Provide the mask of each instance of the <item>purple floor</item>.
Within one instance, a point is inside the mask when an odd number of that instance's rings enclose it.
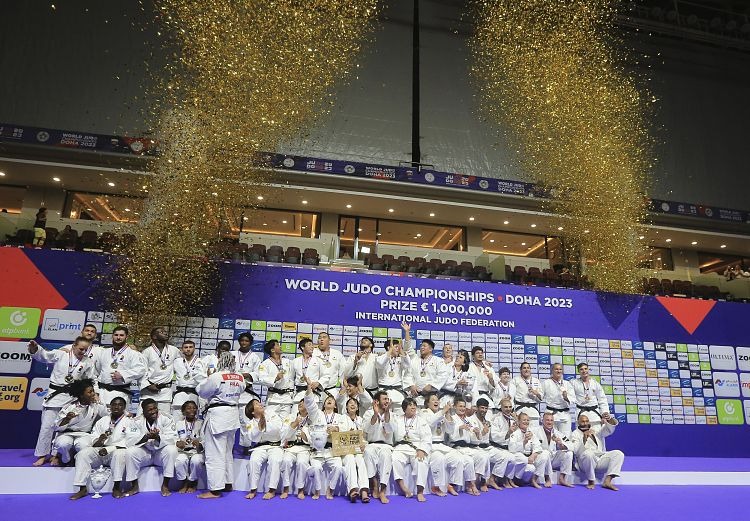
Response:
[[[552,514],[553,518],[577,516],[577,506],[585,505],[586,519],[632,520],[634,515],[646,515],[650,519],[683,521],[710,519],[746,519],[747,511],[746,503],[750,487],[638,486],[623,486],[618,493],[600,489],[590,491],[580,486],[573,489],[554,488],[540,491],[527,488],[486,493],[477,498],[466,495],[444,498],[430,497],[425,504],[395,496],[387,506],[378,503],[350,505],[343,497],[330,501],[292,498],[282,501],[245,500],[240,492],[231,493],[219,500],[202,501],[190,496],[178,495],[163,499],[158,493],[144,493],[132,498],[114,500],[108,495],[98,501],[87,498],[74,502],[68,500],[66,495],[32,495],[0,496],[0,511],[3,519],[20,519],[31,514],[33,518],[49,521],[76,519],[106,519],[112,521],[122,519],[177,519],[184,521],[236,518],[237,514],[258,516],[262,519],[355,519],[359,521],[382,521],[384,515],[394,514],[397,519],[407,519],[412,516],[438,521],[446,519],[486,519],[504,511],[511,517],[518,515],[525,519]]]
[[[656,457],[626,456],[623,471],[675,471],[750,472],[750,458],[716,458],[684,457]],[[32,449],[0,449],[0,467],[15,467],[30,466],[35,459]]]

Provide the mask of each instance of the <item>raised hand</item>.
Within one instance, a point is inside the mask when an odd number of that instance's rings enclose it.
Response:
[[[27,349],[30,354],[35,354],[38,350],[40,348],[39,344],[36,341],[32,340],[28,343]]]

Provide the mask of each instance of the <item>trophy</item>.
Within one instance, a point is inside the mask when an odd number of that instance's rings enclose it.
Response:
[[[100,493],[112,475],[111,469],[102,465],[101,465],[96,469],[92,469],[90,476],[90,484],[95,493],[91,498],[97,499],[103,497]]]

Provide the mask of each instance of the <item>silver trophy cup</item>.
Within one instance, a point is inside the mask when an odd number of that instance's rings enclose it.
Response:
[[[101,465],[96,469],[92,469],[90,476],[90,484],[95,493],[91,498],[97,499],[103,497],[100,493],[109,480],[112,474],[111,469],[102,465]]]

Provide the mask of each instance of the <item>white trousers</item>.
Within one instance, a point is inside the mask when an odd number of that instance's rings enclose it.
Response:
[[[509,468],[511,472],[515,472],[514,463],[514,456],[508,451],[498,447],[492,446],[486,450],[488,451],[491,471],[491,475],[501,478],[508,476]]]
[[[250,490],[254,491],[258,489],[261,474],[262,466],[267,463],[268,481],[268,489],[276,490],[279,484],[281,473],[281,467],[283,456],[283,450],[278,446],[269,446],[267,445],[254,448],[251,453],[248,469]]]
[[[595,480],[597,474],[601,476],[613,475],[614,476],[619,476],[621,472],[621,468],[624,461],[624,453],[619,450],[608,451],[602,455],[589,450],[584,452],[577,458],[579,471],[584,475],[586,479],[591,481]]]
[[[330,457],[312,457],[310,460],[310,473],[313,478],[313,484],[314,490],[319,492],[324,490],[324,488],[334,490],[339,482],[343,469],[343,463],[340,457],[328,456]],[[328,478],[324,480],[324,472],[328,472]]]
[[[49,408],[43,408],[41,415],[41,424],[35,448],[34,455],[38,457],[51,455],[51,453],[54,434],[55,421],[61,409],[58,407],[51,407]]]
[[[465,481],[472,481],[477,477],[488,478],[490,474],[490,462],[488,450],[475,447],[462,447],[457,448],[458,452],[467,457],[471,458],[472,462],[471,467],[475,475]],[[463,472],[466,476],[468,473],[466,467]]]
[[[87,486],[91,470],[100,466],[110,466],[112,473],[112,480],[116,482],[122,481],[125,473],[126,458],[127,456],[126,449],[116,449],[103,457],[98,454],[102,447],[87,447],[78,453],[76,457],[74,481],[74,486]]]
[[[462,477],[463,465],[460,454],[455,450],[442,443],[433,443],[432,450],[429,457],[429,465],[433,484],[438,487],[443,491],[447,490],[448,483],[455,485],[463,485]]]
[[[396,480],[404,480],[410,474],[415,475],[415,483],[417,486],[426,487],[429,470],[429,462],[427,457],[421,460],[416,457],[416,451],[410,451],[394,450],[392,455],[393,465],[393,475]],[[410,472],[407,472],[407,467],[410,467]]]
[[[547,467],[545,471],[545,476],[550,476],[553,470],[557,470],[562,474],[570,476],[572,472],[572,467],[573,455],[572,451],[566,450],[558,450],[553,453],[546,451],[549,454],[548,459]]]
[[[59,433],[53,443],[53,453],[58,455],[64,464],[70,461],[73,451],[78,452],[90,446],[91,446],[92,441],[89,433],[79,432],[71,432],[67,433]]]
[[[505,471],[503,474],[496,473],[495,468],[493,468],[493,476],[505,478],[514,478],[519,475],[522,475],[528,462],[528,458],[522,453],[513,453],[506,451],[508,455]],[[498,471],[502,468],[498,465],[497,470]],[[497,450],[503,451],[506,449],[498,449]]]
[[[207,478],[207,487],[209,491],[218,492],[222,491],[226,485],[233,485],[234,469],[233,449],[235,436],[235,430],[212,434],[208,428],[205,431],[205,436],[202,442],[204,449]]]
[[[343,457],[343,470],[347,491],[363,489],[369,489],[368,471],[363,454],[358,454],[352,455],[350,454]]]
[[[561,432],[564,437],[570,437],[572,430],[572,421],[570,412],[564,411],[555,413],[553,417],[554,423],[554,428]]]
[[[205,459],[203,453],[194,453],[179,452],[175,459],[174,470],[176,479],[180,481],[187,479],[191,481],[198,481],[201,469],[205,467]]]
[[[459,458],[460,475],[462,476],[461,484],[468,482],[474,482],[476,475],[473,455],[470,453],[471,449],[469,449],[465,452],[460,449],[454,449]]]
[[[549,462],[549,454],[547,451],[539,452],[533,464],[528,462],[528,457],[524,456],[526,461],[524,467],[517,472],[515,477],[523,481],[531,481],[532,476],[536,476],[538,480],[544,480],[545,471]]]
[[[282,486],[286,488],[291,486],[292,467],[294,466],[294,491],[298,491],[304,489],[307,477],[310,467],[310,450],[305,446],[293,446],[283,450],[283,454],[281,466],[281,472]]]
[[[372,478],[379,474],[379,479],[380,483],[387,486],[389,482],[392,469],[392,459],[393,447],[390,445],[378,443],[367,444],[364,450],[364,458],[368,474],[368,478]]]
[[[168,445],[158,449],[151,450],[141,447],[130,447],[127,449],[126,466],[126,481],[133,481],[137,479],[140,469],[146,466],[153,465],[161,467],[164,478],[170,478],[174,477],[175,467],[175,462],[178,452],[176,445]]]

